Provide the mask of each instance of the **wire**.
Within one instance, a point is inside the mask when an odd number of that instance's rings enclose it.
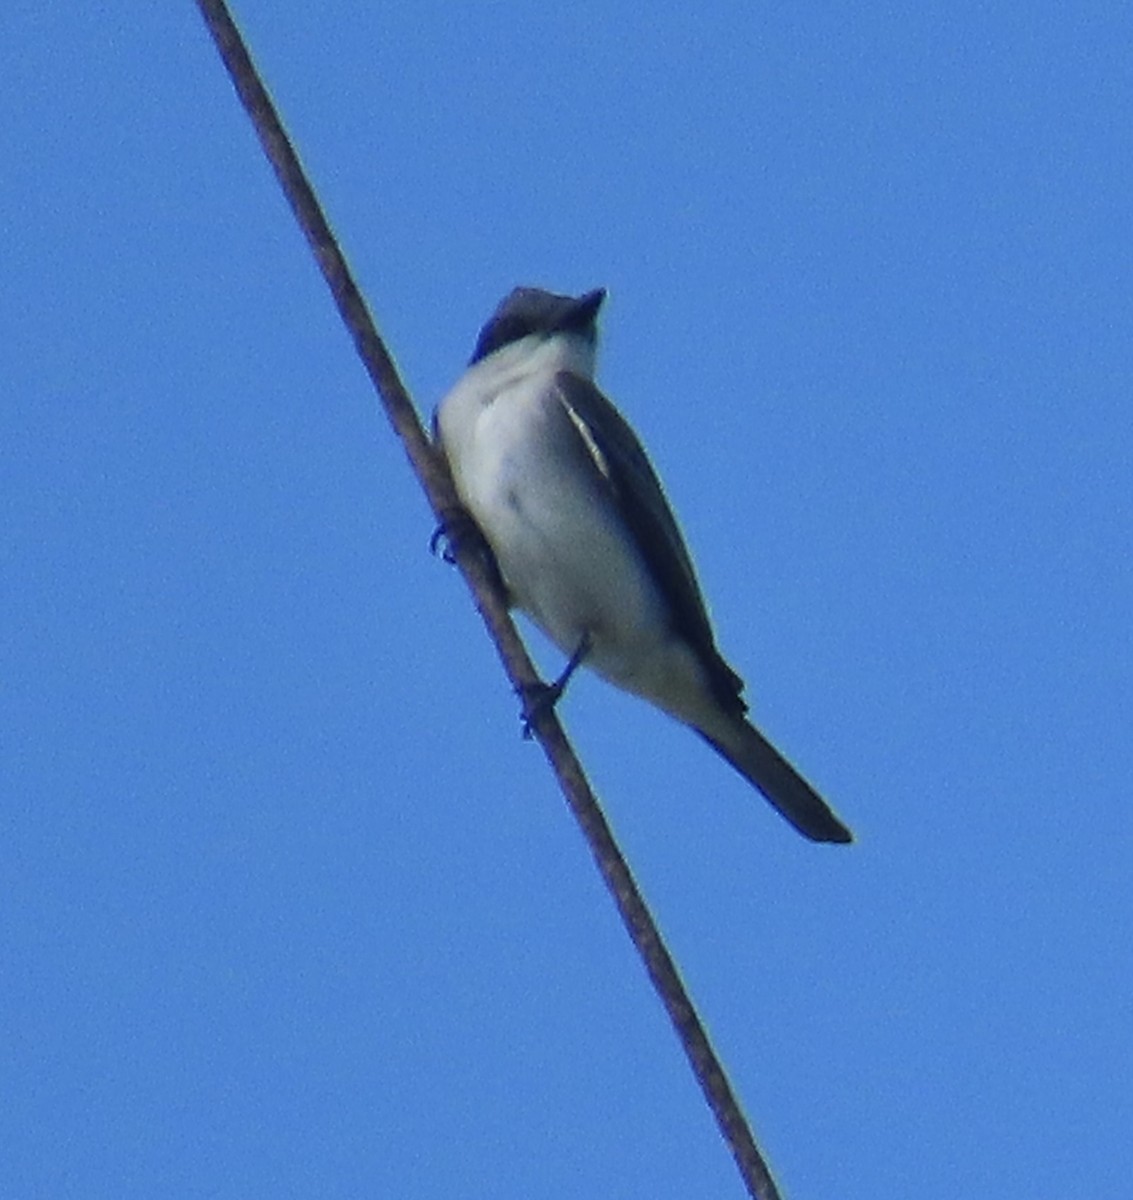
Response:
[[[460,507],[446,463],[430,442],[361,295],[224,0],[196,0],[225,65],[379,395],[385,413],[405,447],[412,466],[442,527]],[[778,1191],[684,985],[557,717],[550,707],[533,721],[533,728],[635,946],[679,1036],[694,1073],[734,1157],[750,1196],[757,1200],[780,1200]],[[451,548],[513,686],[521,694],[540,684],[537,673],[512,621],[488,561],[471,546],[455,538]]]

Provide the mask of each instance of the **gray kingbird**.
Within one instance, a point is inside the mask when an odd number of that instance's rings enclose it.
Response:
[[[743,682],[719,654],[690,556],[653,467],[631,427],[595,385],[596,319],[606,292],[600,288],[576,298],[522,286],[509,293],[482,329],[467,371],[438,406],[434,426],[461,500],[491,548],[510,604],[528,614],[569,659],[564,673],[548,690],[553,703],[579,663],[692,727],[807,837],[816,841],[849,843],[851,835],[818,794],[746,718]]]

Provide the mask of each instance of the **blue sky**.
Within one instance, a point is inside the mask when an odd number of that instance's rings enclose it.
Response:
[[[1127,1196],[1133,1110],[1133,921],[1130,904],[1133,650],[1132,16],[1119,4],[573,6],[244,2],[238,17],[419,406],[428,412],[463,368],[483,318],[513,284],[609,289],[600,378],[648,444],[693,548],[725,653],[745,678],[757,721],[822,788],[859,837],[850,849],[805,844],[690,733],[591,677],[577,679],[561,711],[788,1198]],[[0,40],[5,268],[0,365],[0,1192],[3,1197],[740,1196],[739,1180],[538,751],[518,737],[517,710],[457,575],[427,555],[431,520],[192,5],[13,5]],[[560,660],[533,637],[548,672]]]

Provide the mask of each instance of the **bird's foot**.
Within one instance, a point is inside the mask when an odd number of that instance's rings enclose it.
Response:
[[[550,684],[540,681],[520,685],[515,689],[523,704],[521,714],[523,738],[529,740],[533,737],[536,723],[554,710],[565,690],[567,684],[590,650],[591,642],[589,634],[584,634],[578,646],[571,656],[560,675]]]
[[[458,553],[467,551],[480,559],[485,566],[495,587],[506,604],[508,592],[493,551],[471,514],[464,507],[451,507],[442,511],[440,522],[429,539],[429,550],[435,556],[439,556],[450,565],[456,563]]]
[[[553,712],[566,687],[558,681],[550,684],[540,681],[517,685],[515,690],[522,702],[521,717],[523,738],[530,741],[533,737],[535,725],[544,717]]]
[[[466,546],[476,547],[478,543],[486,546],[486,541],[470,513],[462,507],[452,507],[441,511],[440,521],[429,540],[429,548],[431,555],[440,556],[447,564],[454,564],[456,560],[456,551]]]

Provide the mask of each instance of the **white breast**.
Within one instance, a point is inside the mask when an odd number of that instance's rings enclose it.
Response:
[[[600,474],[552,383],[562,363],[554,341],[539,343],[524,355],[510,355],[511,347],[472,368],[439,407],[438,422],[459,494],[487,537],[518,607],[527,612],[568,656],[588,633],[593,644],[588,664],[617,683],[639,690],[631,680],[649,646],[666,637],[663,606],[636,548],[603,487]]]

